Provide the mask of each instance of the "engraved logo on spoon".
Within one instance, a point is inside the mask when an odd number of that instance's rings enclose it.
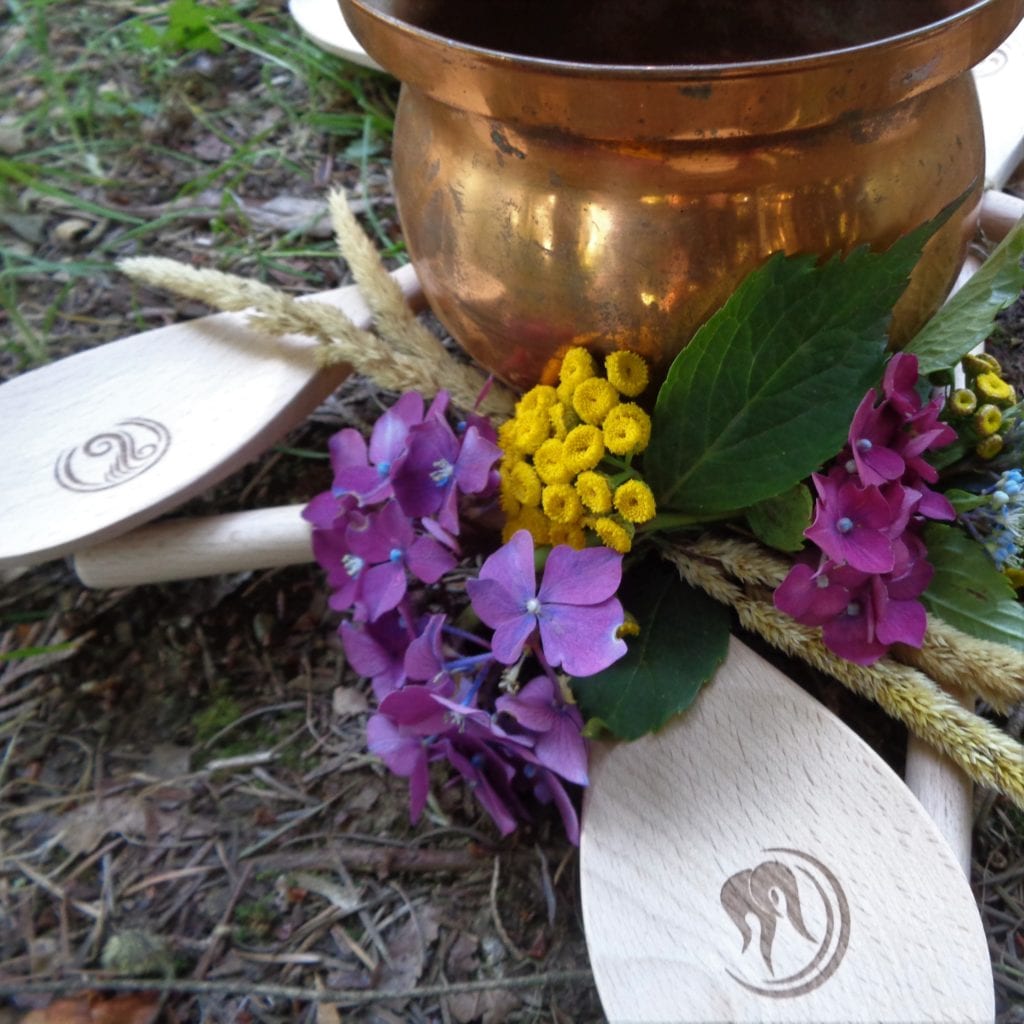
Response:
[[[135,417],[117,422],[113,428],[96,434],[81,444],[63,451],[56,460],[54,474],[57,482],[61,487],[74,492],[94,492],[114,488],[136,478],[156,464],[168,450],[172,438],[167,427],[158,421],[142,417]]]
[[[770,856],[754,867],[736,872],[725,881],[720,892],[721,905],[739,932],[743,944],[737,962],[743,969],[726,968],[729,976],[748,990],[772,998],[793,998],[815,990],[836,972],[847,950],[850,932],[850,905],[837,876],[818,859],[795,849],[769,848],[762,852]]]

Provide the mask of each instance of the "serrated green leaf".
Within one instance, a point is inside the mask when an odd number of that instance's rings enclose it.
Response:
[[[761,502],[746,511],[747,521],[751,529],[760,540],[769,546],[782,551],[793,552],[801,550],[805,543],[804,531],[811,523],[813,508],[813,498],[807,486],[801,483],[781,494]]]
[[[572,687],[583,715],[621,739],[634,739],[660,728],[672,717],[687,708],[727,655],[731,619],[726,608],[681,581],[676,570],[660,559],[651,558],[628,571],[619,595],[625,607],[639,620],[641,635],[630,639],[628,655],[598,675],[572,681]]]
[[[677,356],[659,393],[643,469],[661,508],[698,516],[711,516],[746,508],[795,486],[842,448],[856,405],[881,373],[891,313],[928,238],[952,212],[949,207],[941,215],[898,241],[884,254],[858,249],[843,261],[836,256],[819,266],[811,256],[775,256],[745,279],[734,294]]]
[[[1006,577],[998,571],[981,546],[956,527],[933,524],[926,529],[924,536],[929,560],[935,569],[935,574],[923,598],[926,608],[956,628],[980,639],[996,641],[1024,652],[1024,607],[1015,597],[1015,592]]]
[[[1024,251],[1024,222],[1012,229],[972,278],[946,303],[904,349],[918,357],[920,374],[925,375],[950,370],[969,352],[982,342],[991,332],[996,314],[1016,300],[1024,287],[1024,267],[1020,264]]]

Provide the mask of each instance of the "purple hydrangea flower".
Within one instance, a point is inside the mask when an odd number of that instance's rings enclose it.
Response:
[[[375,697],[380,701],[389,693],[403,686],[407,678],[405,661],[410,641],[409,630],[398,611],[394,610],[381,616],[373,622],[355,624],[345,621],[338,629],[347,662],[362,676],[370,679]]]
[[[848,563],[856,569],[867,572],[886,572],[892,569],[895,559],[892,541],[893,508],[876,486],[861,486],[852,480],[842,481],[839,474],[824,476],[815,473],[812,478],[818,494],[815,520],[804,534],[834,561]]]
[[[456,564],[454,556],[433,538],[415,534],[412,524],[392,499],[379,510],[369,515],[353,512],[347,520],[330,529],[312,531],[313,555],[326,571],[329,585],[334,589],[329,601],[331,607],[340,611],[354,610],[357,619],[373,621],[397,606],[406,593],[408,583],[406,569],[423,582],[433,583]]]
[[[500,448],[482,435],[477,427],[471,425],[459,439],[444,419],[433,418],[410,431],[408,454],[393,482],[395,494],[408,516],[435,517],[448,533],[459,534],[457,503],[459,494],[476,494],[485,490],[491,482],[491,470],[501,454]]]
[[[900,478],[905,470],[904,458],[891,446],[901,421],[885,403],[875,406],[876,391],[872,388],[861,402],[854,416],[849,433],[849,442],[855,469],[862,483],[876,485]]]
[[[376,421],[368,444],[357,430],[347,427],[330,438],[329,448],[334,476],[333,492],[338,496],[352,493],[364,506],[384,501],[393,496],[392,481],[405,456],[410,431],[424,420],[423,398],[417,391],[406,393]]]
[[[495,703],[496,709],[509,715],[521,726],[536,735],[533,745],[533,751],[539,763],[567,780],[584,786],[588,784],[587,765],[587,744],[582,735],[583,723],[582,717],[575,705],[566,703],[552,680],[543,674],[525,684],[516,694],[499,697]]]
[[[615,635],[624,618],[621,604],[614,596],[621,579],[621,555],[607,548],[573,549],[562,544],[553,548],[548,557],[539,590],[536,583],[533,538],[522,529],[485,561],[476,580],[467,580],[467,588],[474,610],[484,622],[495,630],[491,644],[495,658],[503,664],[512,664],[520,657],[526,644],[539,632],[541,652],[549,664],[575,676],[589,676],[601,671],[626,653],[626,644]]]

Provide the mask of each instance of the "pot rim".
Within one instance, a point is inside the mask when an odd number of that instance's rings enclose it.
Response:
[[[855,57],[924,40],[933,35],[945,33],[958,22],[971,20],[987,10],[1006,2],[1006,0],[978,0],[957,12],[907,31],[857,44],[798,56],[734,62],[677,64],[625,64],[560,60],[494,49],[466,42],[457,38],[432,32],[378,8],[371,0],[338,0],[347,21],[346,7],[358,8],[368,18],[391,25],[395,30],[429,44],[443,46],[488,63],[512,64],[537,71],[576,77],[663,79],[677,81],[693,77],[729,77],[747,75],[765,76],[776,72],[797,71],[835,62],[838,58]],[[1024,16],[1023,4],[1006,35]]]
[[[404,85],[443,105],[511,128],[562,132],[582,138],[664,143],[735,139],[806,130],[846,120],[854,131],[867,119],[890,112],[916,96],[959,79],[1004,41],[1024,15],[1024,0],[978,0],[957,13],[909,32],[852,47],[794,58],[704,65],[639,65],[589,64],[521,56],[469,45],[424,30],[380,9],[379,0],[338,0],[354,36],[377,63],[400,78]],[[511,146],[525,152],[523,142],[509,136]]]

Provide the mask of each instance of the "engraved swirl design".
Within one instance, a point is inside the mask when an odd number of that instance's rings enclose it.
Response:
[[[107,490],[124,484],[138,477],[157,463],[170,448],[171,436],[167,427],[158,421],[142,417],[135,417],[117,422],[112,429],[95,434],[80,445],[67,449],[58,456],[54,468],[55,481],[62,487],[73,492],[93,492]]]

